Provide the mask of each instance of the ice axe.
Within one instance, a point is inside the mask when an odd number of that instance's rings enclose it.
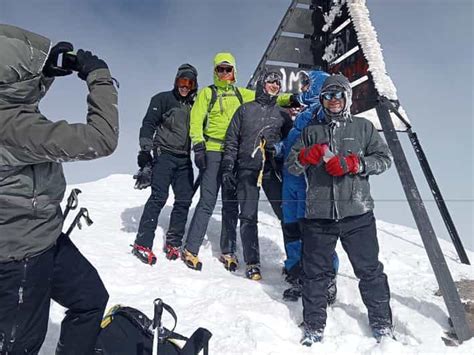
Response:
[[[89,214],[87,208],[82,207],[84,208],[80,208],[79,212],[78,212],[73,221],[69,227],[66,233],[68,237],[72,231],[75,227],[77,225],[79,229],[83,229],[82,228],[81,218],[84,218],[84,220],[87,226],[90,226],[94,222],[90,219]]]
[[[77,208],[78,204],[78,193],[79,195],[82,191],[80,189],[74,188],[70,193],[69,197],[67,199],[67,204],[63,215],[63,219],[65,220],[70,210],[74,210]]]

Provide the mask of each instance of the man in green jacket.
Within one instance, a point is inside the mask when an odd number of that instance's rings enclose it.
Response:
[[[190,135],[193,146],[195,164],[200,171],[200,198],[189,227],[186,243],[182,253],[182,258],[189,268],[200,270],[202,265],[197,256],[205,235],[209,221],[215,206],[219,190],[222,184],[222,178],[221,163],[226,132],[234,113],[241,104],[255,100],[255,91],[240,87],[236,87],[237,71],[235,59],[231,53],[218,53],[214,59],[214,84],[201,90],[198,95],[191,111],[190,128]],[[238,204],[235,190],[230,190],[222,188],[222,222],[220,243],[221,253],[220,260],[228,270],[233,271],[237,268],[237,260],[235,256],[236,246],[236,229],[238,214]],[[290,105],[292,98],[292,94],[284,94],[277,99],[280,106]]]
[[[80,78],[86,82],[89,90],[87,124],[70,124],[64,120],[52,122],[40,113],[38,104],[56,76],[65,76],[73,72],[58,65],[58,57],[74,50],[72,44],[62,41],[52,47],[49,39],[13,26],[0,25],[0,279],[0,354],[38,354],[46,334],[51,298],[68,309],[62,324],[56,354],[92,354],[104,309],[108,300],[108,294],[96,270],[74,245],[67,235],[61,233],[64,218],[60,206],[66,186],[61,162],[94,159],[111,154],[117,146],[118,131],[117,93],[106,63],[88,51],[78,50],[74,67]]]

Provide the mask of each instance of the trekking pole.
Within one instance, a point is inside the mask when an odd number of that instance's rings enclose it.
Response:
[[[82,191],[79,189],[76,188],[72,189],[68,198],[67,199],[67,204],[63,215],[63,219],[65,220],[70,210],[74,210],[77,208],[78,204],[78,193],[79,195]]]
[[[94,222],[90,219],[89,214],[87,208],[80,208],[79,212],[78,212],[73,221],[69,227],[66,233],[68,237],[72,231],[75,227],[77,225],[79,229],[82,229],[81,218],[83,217],[85,222],[87,226],[90,226]]]
[[[154,300],[154,314],[152,328],[153,326],[154,332],[153,338],[152,353],[154,355],[158,355],[158,346],[159,338],[158,340],[160,330],[161,328],[161,321],[163,310],[163,301],[159,298],[158,298]]]
[[[193,192],[192,196],[194,197],[195,194],[201,183],[203,172],[203,170],[199,170],[199,172],[198,176],[195,181],[193,185]]]

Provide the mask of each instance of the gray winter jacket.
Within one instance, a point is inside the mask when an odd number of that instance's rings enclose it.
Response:
[[[116,148],[118,137],[118,123],[117,94],[108,69],[101,69],[91,72],[87,78],[89,93],[87,100],[88,105],[87,124],[70,124],[65,121],[52,122],[41,114],[38,107],[39,102],[46,92],[53,80],[42,75],[42,69],[49,53],[51,41],[44,37],[9,25],[0,25],[0,262],[18,260],[38,254],[52,246],[61,233],[63,222],[63,217],[60,204],[63,198],[66,185],[63,173],[61,162],[94,159],[111,154]]]
[[[305,174],[307,182],[306,206],[305,217],[311,219],[331,219],[336,220],[351,216],[357,216],[373,210],[375,204],[370,194],[369,175],[379,174],[391,167],[391,155],[388,147],[370,121],[360,117],[351,116],[349,112],[351,96],[351,89],[348,81],[340,75],[333,75],[326,80],[321,91],[322,93],[330,87],[338,87],[345,91],[348,104],[343,112],[339,115],[328,118],[325,124],[310,125],[304,129],[300,138],[292,148],[287,160],[286,165],[290,173],[296,175]],[[340,177],[331,176],[326,172],[324,160],[317,165],[302,166],[298,160],[298,156],[302,147],[309,147],[315,144],[328,144],[331,151],[336,155],[346,156],[353,153],[359,156],[361,164],[361,168],[358,174],[347,174]]]

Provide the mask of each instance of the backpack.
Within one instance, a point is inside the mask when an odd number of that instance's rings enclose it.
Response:
[[[173,309],[159,298],[154,301],[154,316],[153,320],[149,319],[145,314],[134,308],[120,305],[116,305],[109,310],[103,319],[94,354],[99,355],[152,355],[154,345],[159,355],[197,355],[202,350],[204,350],[204,355],[208,355],[208,342],[212,335],[207,329],[199,328],[189,338],[174,332],[177,322],[177,317]],[[161,325],[161,317],[164,309],[173,317],[175,323],[171,331]],[[184,346],[180,346],[177,341],[185,341]]]

